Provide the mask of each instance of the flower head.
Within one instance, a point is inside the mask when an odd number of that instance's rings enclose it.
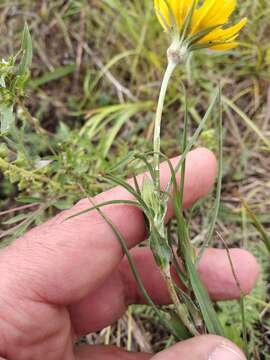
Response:
[[[237,0],[204,0],[202,3],[198,0],[154,0],[156,13],[159,20],[165,31],[171,33],[175,40],[178,36],[181,42],[181,46],[190,51],[203,48],[210,48],[214,50],[227,50],[237,46],[236,40],[240,31],[246,23],[248,19],[244,18],[239,22],[232,26],[227,26],[230,17],[236,8]]]

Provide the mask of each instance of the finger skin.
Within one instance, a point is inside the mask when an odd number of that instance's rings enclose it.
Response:
[[[70,210],[65,212],[48,222],[34,229],[2,252],[0,264],[3,273],[10,272],[9,281],[19,285],[17,291],[30,292],[27,296],[59,305],[67,305],[77,302],[98,288],[119,264],[123,256],[121,247],[110,227],[97,211],[89,213],[64,221],[69,216],[91,206],[87,199],[80,202]],[[206,149],[201,148],[190,152],[187,158],[184,202],[186,207],[208,193],[214,183],[216,171],[216,161],[214,155]],[[130,249],[146,238],[146,232],[143,216],[140,210],[132,206],[122,204],[104,207],[103,211],[120,231],[125,239]],[[132,199],[132,195],[122,188],[117,187],[94,198],[95,204],[114,199]],[[167,163],[161,165],[161,187],[165,187],[170,177],[170,173]],[[171,160],[175,166],[179,158]],[[170,206],[169,206],[169,217],[173,214]],[[138,179],[141,183],[143,175]],[[17,270],[14,274],[13,268]]]
[[[198,268],[202,281],[205,283],[210,295],[213,300],[228,300],[238,298],[241,294],[235,279],[228,256],[227,251],[216,249],[208,249],[202,259]],[[233,268],[240,285],[241,290],[244,294],[248,294],[254,287],[258,278],[259,272],[259,266],[255,257],[249,252],[243,249],[230,249],[230,257],[233,264]]]
[[[89,359],[98,360],[147,360],[151,359],[152,355],[144,353],[137,353],[127,352],[114,346],[83,346],[78,348],[75,354],[76,360],[91,360]]]
[[[131,271],[126,257],[121,263],[117,270],[105,281],[101,287],[78,303],[69,307],[71,319],[76,333],[81,334],[86,334],[107,326],[115,321],[123,315],[128,305],[136,303],[136,304],[145,302]],[[235,299],[239,297],[240,292],[233,275],[227,252],[220,249],[207,249],[198,267],[199,273],[210,295],[213,300],[222,300]],[[149,248],[136,248],[131,251],[132,257],[137,269],[150,296],[155,303],[160,304],[166,304],[170,303],[170,298],[166,286],[156,265],[151,252]],[[247,251],[239,249],[230,249],[230,255],[238,280],[244,293],[249,293],[254,286],[258,275],[258,265],[255,258]],[[175,274],[175,272],[172,267],[172,273]]]
[[[218,336],[210,335],[205,335],[203,336],[199,336],[179,343],[155,355],[139,353],[128,353],[115,347],[110,346],[106,347],[102,346],[87,346],[79,348],[76,353],[76,360],[88,360],[92,359],[99,360],[172,360],[244,360],[246,359],[241,350],[237,348],[234,344],[227,340]]]
[[[159,353],[151,358],[151,360],[207,360],[245,360],[245,356],[234,344],[227,340],[223,338],[217,336],[211,335],[206,335],[193,338],[179,343],[166,350]],[[222,356],[215,356],[222,353]]]

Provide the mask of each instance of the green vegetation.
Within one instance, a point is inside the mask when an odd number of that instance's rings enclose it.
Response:
[[[0,4],[0,49],[3,60],[0,64],[0,114],[1,122],[0,155],[1,246],[6,245],[35,224],[39,224],[59,210],[69,207],[83,196],[81,188],[93,195],[109,187],[102,176],[134,150],[151,151],[155,108],[166,60],[165,52],[168,45],[154,16],[152,1],[91,0],[91,7],[86,0],[33,2],[29,0],[8,1],[2,0]],[[185,112],[184,97],[180,82],[185,83],[189,100],[189,137],[193,134],[210,103],[210,96],[221,79],[223,90],[224,118],[224,156],[221,206],[216,227],[228,246],[238,246],[252,250],[263,267],[261,279],[253,293],[245,299],[247,332],[250,352],[255,358],[270,359],[267,338],[269,330],[267,287],[268,254],[261,240],[269,238],[270,223],[269,219],[270,197],[269,185],[270,119],[270,45],[270,8],[267,0],[244,0],[239,7],[240,16],[249,16],[249,22],[241,37],[241,46],[225,54],[213,53],[206,56],[204,52],[196,53],[187,66],[187,71],[177,70],[169,90],[164,114],[161,150],[169,157],[179,154],[180,140],[179,129],[183,129]],[[172,343],[173,339],[156,324],[156,314],[141,306],[132,308],[124,319],[102,333],[96,340],[120,344],[133,349],[150,347],[154,351]],[[238,301],[218,305],[220,318],[228,336],[239,345],[243,345],[242,322]],[[192,236],[195,244],[201,244],[211,222],[214,199],[214,192],[208,200],[201,202],[192,209]],[[206,146],[218,153],[218,137],[214,118],[209,118],[197,144]],[[143,162],[136,162],[132,168],[123,161],[117,171],[124,177],[144,169]],[[21,41],[25,21],[27,21],[33,41],[33,60],[30,74],[28,69],[32,53],[27,28]],[[215,236],[214,245],[220,247],[225,245]],[[94,333],[87,340],[95,339]]]

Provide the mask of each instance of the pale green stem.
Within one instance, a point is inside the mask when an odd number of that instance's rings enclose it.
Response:
[[[160,187],[160,173],[159,169],[160,165],[160,140],[161,124],[163,108],[169,81],[177,64],[177,63],[171,60],[169,60],[168,64],[162,83],[159,97],[155,120],[154,143],[153,141],[154,153],[154,158],[155,180],[155,186],[158,191]]]
[[[199,335],[199,334],[193,323],[188,318],[186,309],[182,303],[180,301],[176,292],[172,277],[171,276],[170,269],[169,267],[166,269],[162,269],[162,274],[166,283],[168,291],[172,300],[174,304],[178,315],[181,320],[186,327],[190,332],[191,334],[195,336]]]
[[[153,143],[154,151],[154,158],[155,182],[154,186],[156,191],[160,191],[160,141],[161,123],[164,104],[168,86],[171,77],[177,65],[181,59],[180,53],[181,45],[177,39],[176,39],[168,50],[168,63],[161,86],[157,109],[156,113],[155,124],[154,139]],[[166,283],[168,291],[172,300],[174,304],[179,317],[190,333],[196,336],[198,333],[197,329],[189,318],[185,306],[181,302],[177,294],[173,280],[171,276],[170,270],[170,266],[161,269],[162,274]],[[165,225],[158,222],[157,225],[161,234],[165,233]]]

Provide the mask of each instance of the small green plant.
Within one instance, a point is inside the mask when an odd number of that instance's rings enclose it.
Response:
[[[29,78],[29,67],[32,62],[32,41],[27,24],[26,24],[23,31],[21,50],[14,56],[10,56],[7,60],[3,59],[0,64],[0,103],[1,135],[7,134],[14,122],[13,107],[24,97],[26,84]],[[19,57],[20,61],[18,62]]]
[[[127,145],[122,141],[112,155],[110,151],[120,130],[132,117],[149,110],[152,106],[152,102],[140,102],[100,107],[84,114],[84,126],[72,129],[61,121],[55,132],[48,131],[41,126],[39,118],[32,115],[25,103],[29,100],[29,87],[38,85],[30,80],[30,67],[32,59],[32,42],[28,26],[25,24],[22,34],[20,49],[17,54],[1,61],[0,70],[0,169],[4,176],[1,186],[1,194],[4,198],[6,192],[10,196],[18,190],[19,194],[17,201],[22,204],[15,210],[18,214],[1,222],[5,229],[0,233],[1,246],[4,246],[21,235],[31,226],[43,222],[45,218],[56,210],[68,208],[81,198],[80,184],[92,195],[104,190],[108,185],[104,182],[96,181],[99,174],[114,166],[127,151]],[[10,214],[4,211],[1,217]]]

